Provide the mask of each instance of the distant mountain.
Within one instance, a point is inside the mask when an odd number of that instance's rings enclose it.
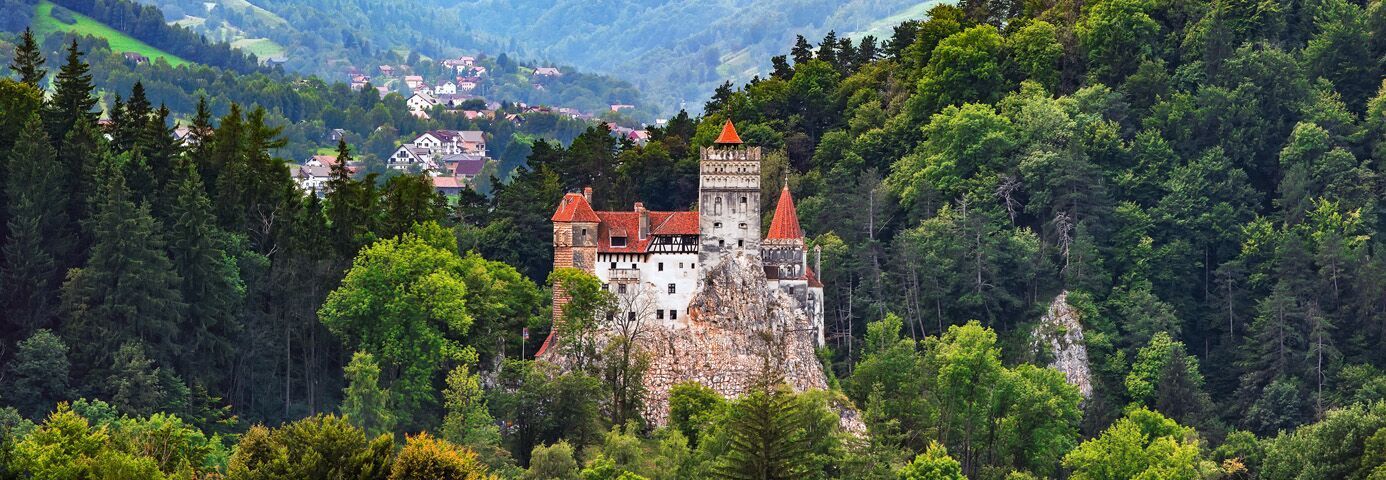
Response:
[[[770,56],[787,53],[798,34],[815,42],[833,29],[839,37],[884,32],[908,17],[921,18],[925,7],[940,0],[651,0],[636,2],[604,0],[464,0],[458,4],[467,30],[513,41],[530,57],[552,59],[597,72],[621,74],[641,87],[647,97],[668,107],[686,99],[694,110],[724,80],[740,83],[768,70]]]
[[[773,0],[651,0],[636,2],[594,0],[139,0],[159,6],[171,21],[250,50],[259,56],[282,60],[288,70],[333,75],[345,65],[360,66],[396,57],[402,63],[414,55],[437,58],[461,54],[510,54],[519,58],[543,59],[551,65],[569,65],[588,71],[610,74],[632,82],[665,113],[676,111],[685,99],[694,111],[721,81],[741,82],[768,70],[767,58],[787,51],[798,34],[816,41],[831,29],[843,35],[889,32],[889,27],[908,17],[921,17],[925,6],[940,0]]]

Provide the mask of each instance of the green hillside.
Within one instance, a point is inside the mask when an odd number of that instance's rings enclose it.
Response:
[[[32,27],[36,35],[41,39],[54,32],[72,32],[104,38],[114,52],[133,52],[141,54],[151,59],[162,58],[171,65],[178,66],[190,63],[186,60],[156,48],[91,18],[75,12],[67,11],[73,21],[69,24],[54,16],[55,4],[47,0],[43,0],[36,7]]]

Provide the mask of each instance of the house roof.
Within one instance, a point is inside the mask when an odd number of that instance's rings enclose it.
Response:
[[[732,121],[729,118],[723,125],[721,133],[715,141],[716,144],[730,145],[743,143],[736,131]]]
[[[485,165],[485,159],[464,154],[457,157],[464,157],[458,159],[455,163],[453,170],[453,175],[464,176],[476,176],[481,172]],[[449,160],[446,156],[443,161],[447,162]]]
[[[640,211],[599,211],[595,212],[600,220],[597,233],[598,251],[602,253],[645,253],[656,236],[681,235],[699,235],[699,218],[697,212],[672,212],[648,211],[649,219],[649,234],[644,238],[639,238]],[[612,237],[626,237],[625,246],[614,246],[611,241]]]
[[[786,184],[783,188],[777,204],[775,213],[768,233],[766,237],[767,240],[781,240],[802,239],[803,236],[790,190]]]
[[[432,176],[433,187],[438,188],[463,188],[459,178],[448,176]]]
[[[582,194],[578,193],[567,193],[560,202],[559,206],[551,220],[555,222],[583,222],[596,223],[601,220],[592,209],[590,204]]]

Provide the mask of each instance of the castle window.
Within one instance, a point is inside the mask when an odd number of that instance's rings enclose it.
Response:
[[[632,311],[628,311],[628,320],[633,323],[636,319],[636,312]]]
[[[672,283],[668,284],[668,293],[671,294],[675,294],[676,292],[676,284]]]
[[[739,248],[744,247],[744,240],[738,240],[738,246]]]
[[[632,269],[638,269],[638,264],[634,263],[632,263],[631,266]]]
[[[669,319],[672,320],[676,320],[677,318],[677,310],[671,309],[669,311]]]
[[[721,197],[717,197],[714,202],[714,208],[713,215],[720,215],[722,212],[722,201]]]
[[[617,263],[615,262],[611,262],[610,267],[612,269],[616,269],[617,267]]]
[[[722,223],[720,222],[715,222],[714,224],[714,228],[719,229],[722,227]]]
[[[616,247],[625,247],[627,242],[626,241],[626,237],[611,237],[611,246]]]
[[[740,223],[739,226],[739,228],[744,229],[742,230],[747,229],[747,224],[745,223]]]
[[[683,269],[684,267],[684,263],[682,262],[680,262],[678,266],[678,268]]]
[[[627,293],[627,291],[626,284],[622,283],[618,284],[618,293],[623,294]]]
[[[747,198],[746,196],[742,196],[740,200],[740,203],[744,205],[747,204]]]
[[[661,262],[657,264],[657,270],[660,271],[664,271],[664,264]]]
[[[659,320],[663,320],[664,318],[664,311],[662,310],[657,310],[656,313],[656,319]]]

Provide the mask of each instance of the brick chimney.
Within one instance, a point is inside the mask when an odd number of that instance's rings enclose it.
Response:
[[[642,239],[647,238],[649,234],[649,215],[648,210],[645,209],[642,202],[636,202],[634,208],[639,216],[639,238]]]
[[[590,204],[592,200],[593,189],[589,186],[590,187],[584,187],[583,191],[583,195],[586,201]]]

